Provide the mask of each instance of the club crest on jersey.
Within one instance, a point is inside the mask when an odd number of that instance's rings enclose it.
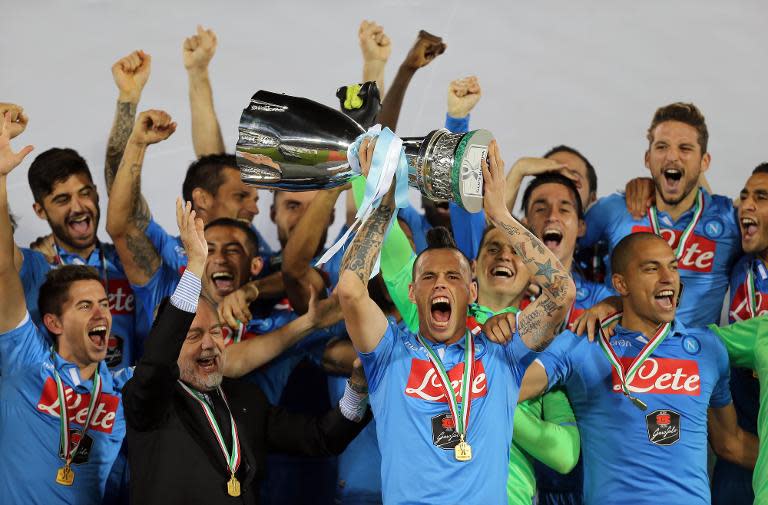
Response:
[[[698,363],[693,360],[649,357],[638,370],[628,387],[631,392],[636,393],[665,394],[673,394],[693,396],[699,396],[701,392],[701,386]],[[622,393],[621,384],[614,369],[612,369],[612,388],[615,393]],[[631,364],[633,357],[621,357],[620,362],[627,369]]]
[[[441,383],[439,378],[428,360],[420,360],[413,358],[409,376],[404,393],[414,398],[441,403],[448,403],[446,392]],[[481,360],[475,360],[475,377],[471,386],[471,396],[472,400],[487,395],[487,385],[486,374]],[[459,402],[463,401],[460,395],[462,376],[464,369],[464,362],[458,364],[448,371],[448,376],[455,393]]]
[[[692,336],[685,336],[682,341],[682,346],[685,351],[689,354],[694,355],[698,354],[701,349],[701,346],[699,340]]]
[[[715,242],[703,236],[694,233],[690,237],[685,250],[679,262],[679,268],[683,270],[688,270],[698,272],[711,272],[713,268],[716,246]],[[677,248],[682,232],[681,230],[675,230],[667,228],[661,228],[661,235],[673,249]],[[653,233],[651,226],[633,226],[631,233],[642,232]]]
[[[119,404],[119,397],[102,392],[99,402],[95,407],[89,430],[99,431],[105,433],[112,433],[114,422]],[[64,385],[64,396],[67,403],[67,409],[69,413],[69,422],[82,426],[86,419],[91,393],[80,394],[74,391],[71,387]],[[60,407],[55,380],[51,377],[47,377],[37,406],[37,410],[58,419],[60,415]]]
[[[105,361],[108,367],[112,368],[120,365],[123,360],[123,355],[124,339],[120,336],[111,333],[108,339],[108,346]]]
[[[714,218],[704,222],[704,231],[707,236],[714,239],[719,238],[722,234],[724,230],[724,226],[722,222],[718,218]]]
[[[451,450],[459,443],[460,439],[458,432],[456,430],[455,420],[449,412],[447,412],[431,417],[431,423],[433,443],[435,446],[445,450]]]
[[[665,446],[672,445],[678,441],[680,437],[680,414],[671,410],[657,410],[646,415],[647,434],[650,442],[656,445]]]

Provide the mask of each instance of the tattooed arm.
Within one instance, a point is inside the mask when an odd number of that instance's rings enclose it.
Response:
[[[386,228],[396,209],[394,201],[394,180],[391,188],[383,198],[379,206],[357,232],[354,239],[344,255],[340,269],[341,274],[337,288],[337,291],[348,333],[356,350],[363,353],[373,351],[385,333],[388,323],[385,315],[375,302],[369,297],[367,286],[375,261],[385,237]],[[360,162],[364,174],[370,166],[373,153],[373,143],[365,139],[360,148]]]
[[[160,266],[160,256],[144,232],[149,221],[148,207],[142,205],[141,192],[141,171],[147,146],[165,140],[175,131],[176,125],[167,113],[155,109],[141,113],[133,129],[115,177],[114,184],[115,189],[109,199],[106,228],[113,240],[128,279],[134,285],[145,285]]]
[[[135,51],[116,62],[112,67],[113,78],[119,90],[119,95],[114,120],[107,145],[105,164],[105,178],[108,195],[110,194],[114,179],[134,123],[138,103],[144,86],[149,78],[151,62],[151,56],[141,51]]]
[[[505,204],[504,191],[505,184],[503,171],[504,163],[501,159],[497,144],[494,140],[489,147],[488,156],[490,166],[483,159],[484,192],[484,207],[486,214],[493,224],[511,236],[514,250],[531,274],[531,282],[542,286],[542,295],[519,315],[517,332],[529,348],[536,351],[541,351],[549,344],[556,334],[575,298],[575,286],[568,272],[549,249],[510,214]]]

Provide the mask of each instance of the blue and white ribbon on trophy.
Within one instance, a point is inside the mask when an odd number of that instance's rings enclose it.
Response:
[[[366,183],[365,194],[356,214],[356,220],[343,236],[327,250],[315,265],[319,266],[330,260],[347,241],[350,235],[358,230],[369,218],[375,209],[379,207],[382,199],[389,190],[394,178],[395,182],[395,205],[397,209],[409,206],[408,191],[408,166],[402,140],[395,135],[390,129],[377,124],[361,135],[352,143],[348,149],[347,155],[350,166],[354,172],[361,174],[362,170],[359,163],[358,155],[361,143],[366,138],[377,138],[370,168]],[[379,272],[380,258],[380,252],[377,257],[371,274],[371,278]],[[388,233],[397,216],[395,211],[384,234]]]

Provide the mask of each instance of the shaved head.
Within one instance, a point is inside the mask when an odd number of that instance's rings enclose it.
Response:
[[[625,274],[629,262],[637,249],[650,241],[660,241],[668,246],[666,241],[661,237],[653,233],[645,232],[637,232],[626,236],[620,241],[614,249],[611,256],[611,267],[612,273]]]

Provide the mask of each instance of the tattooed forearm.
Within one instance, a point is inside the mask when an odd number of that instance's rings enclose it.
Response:
[[[539,307],[529,313],[524,312],[519,316],[517,331],[520,336],[528,348],[537,352],[543,351],[547,347],[554,337],[557,325],[549,318],[545,317],[545,309]]]
[[[110,193],[114,181],[115,175],[119,166],[129,137],[133,128],[136,114],[137,104],[128,102],[118,102],[114,120],[107,145],[105,164],[105,177],[108,195]]]
[[[387,226],[395,210],[394,206],[382,202],[356,234],[355,238],[343,258],[340,271],[349,270],[355,273],[362,282],[367,285],[377,254],[380,250],[383,242]]]
[[[131,191],[132,195],[131,210],[131,218],[139,230],[145,231],[148,226],[151,216],[149,207],[146,201],[141,194],[141,173],[142,163],[135,163],[131,166],[130,171],[132,178],[132,186]]]
[[[160,259],[158,253],[145,234],[141,232],[131,233],[125,236],[127,250],[131,255],[132,262],[138,271],[149,279],[156,272],[160,265]]]

